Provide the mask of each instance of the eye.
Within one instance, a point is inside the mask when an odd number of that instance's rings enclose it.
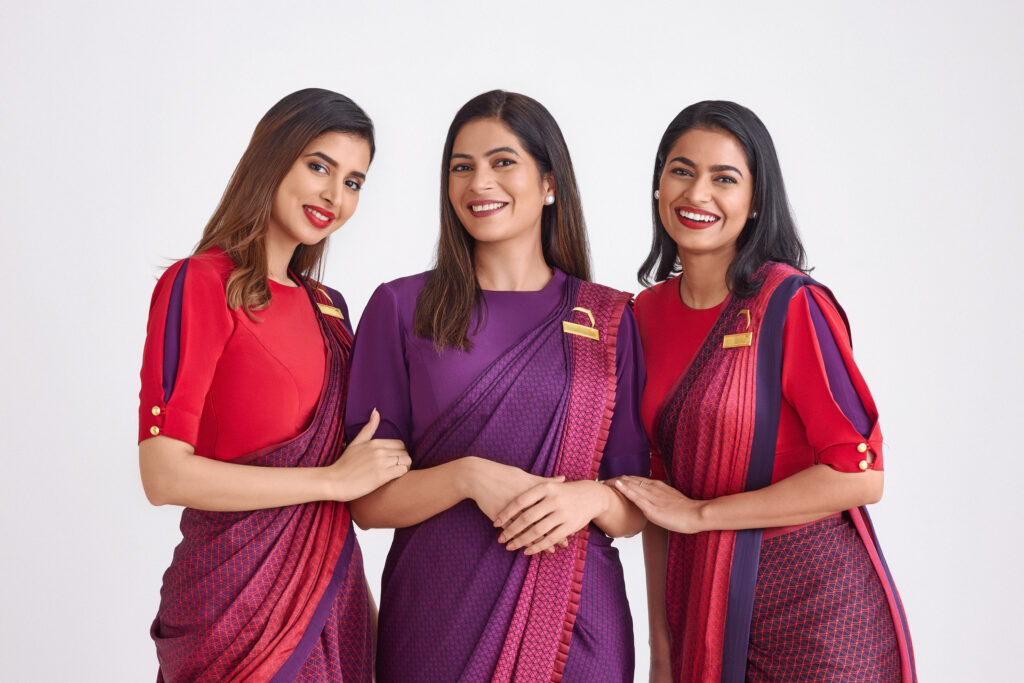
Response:
[[[737,184],[737,180],[730,176],[720,176],[715,178],[715,182],[730,184]]]
[[[329,169],[325,165],[318,162],[309,162],[308,167],[314,172],[319,174],[326,175],[329,173]]]
[[[345,182],[346,186],[353,190],[357,192],[361,190],[362,184],[358,181],[354,179],[347,179]]]
[[[469,164],[461,163],[455,165],[451,167],[450,172],[453,173],[465,172],[471,170],[471,166]]]
[[[505,167],[510,166],[516,163],[513,159],[505,158],[500,158],[494,162],[494,167]]]
[[[693,177],[693,173],[688,169],[681,167],[677,167],[670,170],[670,173],[680,176],[687,177]]]

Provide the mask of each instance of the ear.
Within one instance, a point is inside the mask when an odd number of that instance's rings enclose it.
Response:
[[[545,197],[549,194],[556,195],[557,185],[553,173],[550,172],[543,175],[541,179],[543,194]]]

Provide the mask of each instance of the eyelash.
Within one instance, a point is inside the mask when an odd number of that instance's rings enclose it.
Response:
[[[325,174],[329,172],[327,167],[321,163],[315,162],[309,162],[308,167],[313,171],[320,174]]]
[[[362,184],[354,180],[348,179],[350,180],[346,180],[346,185],[352,190],[357,192],[361,190]]]
[[[493,164],[494,167],[503,168],[513,165],[517,162],[512,159],[502,158],[498,158]],[[463,172],[472,170],[472,167],[468,164],[457,164],[451,167],[450,172],[451,173]]]
[[[679,168],[671,169],[671,173],[685,177],[694,177],[692,172],[687,169]],[[729,176],[719,176],[713,179],[719,183],[729,184],[736,184],[737,180]]]

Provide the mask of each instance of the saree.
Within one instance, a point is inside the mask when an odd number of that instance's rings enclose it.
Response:
[[[589,549],[611,543],[598,530],[584,528],[569,538],[569,547],[531,557],[508,551],[497,541],[498,531],[472,500],[466,500],[419,524],[396,530],[383,573],[377,671],[380,681],[561,681],[573,657],[572,641]],[[421,435],[411,450],[415,468],[427,468],[474,454],[544,476],[564,475],[568,480],[596,479],[614,410],[616,385],[616,335],[629,295],[569,277],[562,289],[558,303],[545,317],[490,363]]]
[[[835,306],[845,321],[842,311],[825,288],[791,267],[769,262],[754,276],[764,282],[758,292],[749,298],[733,297],[726,305],[690,365],[683,372],[657,412],[655,439],[665,457],[669,483],[691,498],[704,500],[768,486],[772,479],[781,400],[783,330],[789,301],[800,287],[810,285],[811,294]],[[806,585],[805,579],[785,571],[797,563],[798,552],[810,559],[822,554],[821,542],[831,534],[838,548],[852,559],[832,567],[843,581],[876,576],[885,615],[890,620],[898,651],[898,679],[916,681],[911,642],[903,608],[865,509],[860,507],[843,514],[855,532],[845,537],[832,518],[762,543],[762,529],[705,532],[691,535],[669,533],[666,594],[666,611],[672,635],[672,677],[678,681],[742,681],[747,678],[752,618],[757,597],[759,614],[767,611],[764,602],[768,593],[787,582],[798,584],[814,599],[829,591],[828,587]],[[821,633],[823,638],[857,638],[860,634]],[[815,536],[802,546],[798,543],[809,535]],[[854,562],[853,556],[866,558],[863,563]]]
[[[164,576],[159,610],[151,628],[160,666],[158,681],[287,681],[297,680],[364,681],[370,680],[371,638],[368,599],[360,552],[345,503],[327,501],[243,512],[216,512],[185,508],[179,524],[183,537]],[[313,467],[331,464],[342,452],[345,388],[352,339],[328,293],[299,279],[314,306],[327,352],[327,370],[313,419],[304,431],[288,441],[236,458],[231,462],[268,467]],[[177,321],[187,261],[174,280],[164,341],[165,400],[173,390],[178,353],[178,325]]]

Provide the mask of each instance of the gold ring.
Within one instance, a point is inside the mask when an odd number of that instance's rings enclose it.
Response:
[[[398,466],[400,463],[400,455],[396,455],[396,461],[395,466]]]

